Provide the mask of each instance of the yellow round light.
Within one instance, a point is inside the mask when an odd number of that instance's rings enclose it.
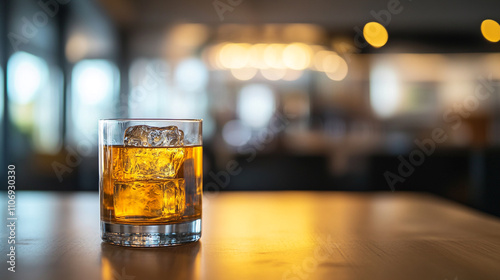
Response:
[[[388,33],[384,26],[379,23],[375,22],[369,22],[364,26],[363,31],[363,35],[366,41],[372,46],[378,48],[383,46],[387,43],[388,39]]]
[[[237,69],[241,68],[245,66],[248,60],[248,54],[249,44],[238,44],[230,43],[225,45],[222,48],[219,53],[219,59],[221,63],[225,68],[232,69],[236,68]]]
[[[338,69],[340,64],[343,59],[335,53],[334,52],[330,52],[330,54],[326,57],[325,58],[323,62],[323,71],[325,72],[329,72],[333,73],[334,72]]]
[[[345,60],[339,56],[337,56],[336,59],[337,64],[334,70],[335,71],[326,71],[326,75],[332,80],[336,81],[340,81],[344,79],[347,76],[348,72],[348,66]]]
[[[481,31],[483,35],[488,41],[492,42],[496,42],[500,41],[500,25],[496,21],[489,19],[482,21],[481,27]]]
[[[285,69],[280,69],[270,68],[268,69],[260,69],[260,71],[263,77],[268,80],[272,81],[276,81],[284,78],[287,70]]]
[[[219,70],[224,69],[224,67],[221,63],[219,58],[219,54],[221,49],[225,44],[224,43],[220,43],[216,45],[214,45],[204,50],[203,55],[203,56],[207,62],[208,60],[208,62],[212,69],[216,69]]]
[[[248,51],[249,59],[247,65],[248,67],[252,67],[262,69],[267,69],[268,67],[265,62],[264,59],[264,53],[267,46],[266,44],[255,44],[250,47]]]
[[[265,63],[270,67],[275,68],[285,68],[285,66],[283,63],[282,58],[282,54],[285,47],[285,45],[279,44],[269,44],[265,49],[263,55]]]
[[[256,75],[257,71],[257,69],[256,68],[246,67],[247,68],[232,69],[230,70],[233,77],[237,79],[242,81],[246,81],[251,79]]]
[[[286,47],[283,51],[283,61],[286,66],[294,70],[302,70],[308,67],[311,59],[312,54],[312,50],[308,45],[301,43],[292,43]]]
[[[328,56],[332,55],[332,52],[324,50],[318,51],[320,52],[315,53],[313,61],[314,61],[314,68],[319,71],[324,71],[324,66],[323,68],[324,61]]]

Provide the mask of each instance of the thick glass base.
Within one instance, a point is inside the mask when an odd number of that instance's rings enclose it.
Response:
[[[191,221],[182,223],[162,225],[142,225],[120,224],[115,224],[101,221],[101,237],[103,241],[116,245],[136,247],[150,247],[171,246],[198,241],[201,236],[201,219]]]

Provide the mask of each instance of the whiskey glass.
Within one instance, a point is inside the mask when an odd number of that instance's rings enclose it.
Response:
[[[199,240],[201,235],[203,160],[202,141],[202,120],[194,119],[175,120],[171,119],[107,119],[99,121],[99,180],[101,235],[102,241],[117,245],[139,247],[152,247],[178,245]]]

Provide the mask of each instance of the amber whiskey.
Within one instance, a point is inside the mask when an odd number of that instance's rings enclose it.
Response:
[[[102,186],[100,195],[101,203],[101,217],[103,221],[121,224],[134,224],[138,225],[179,223],[194,220],[201,218],[202,168],[202,146],[164,147],[137,147],[113,145],[103,147],[101,158]]]

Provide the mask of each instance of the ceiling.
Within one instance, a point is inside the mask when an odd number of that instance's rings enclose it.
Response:
[[[469,1],[463,0],[363,0],[359,1],[345,0],[272,0],[188,0],[176,1],[154,0],[97,0],[117,24],[128,29],[145,30],[158,29],[173,23],[201,23],[215,25],[230,23],[255,24],[274,23],[314,23],[322,26],[331,32],[352,33],[356,26],[361,27],[368,21],[377,21],[376,14],[381,15],[389,32],[405,34],[473,34],[478,32],[482,20],[489,18],[500,21],[500,1],[496,0]],[[219,14],[215,6],[219,7]]]

